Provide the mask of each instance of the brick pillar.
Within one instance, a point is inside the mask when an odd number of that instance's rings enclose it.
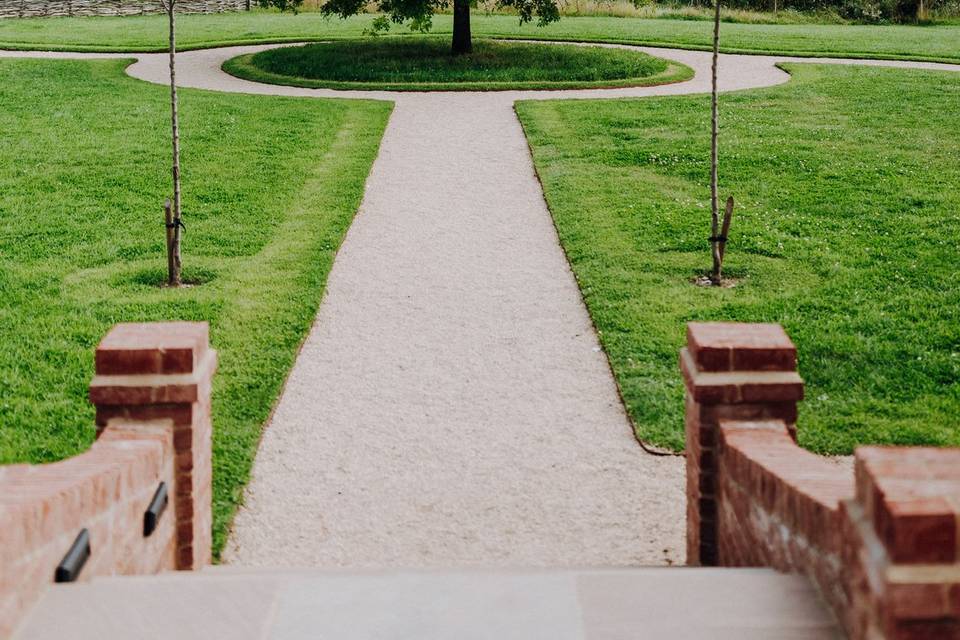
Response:
[[[796,349],[782,328],[777,324],[689,323],[687,329],[687,346],[680,352],[680,363],[686,386],[687,556],[687,564],[709,566],[719,564],[717,537],[717,446],[719,420],[782,420],[795,440],[796,430],[797,402],[803,397],[803,383],[796,371]]]
[[[171,322],[167,323],[124,324],[116,325],[98,345],[95,360],[96,374],[90,386],[90,400],[96,407],[96,422],[99,434],[111,418],[122,417],[142,420],[171,419],[174,428],[175,470],[175,487],[171,488],[177,523],[177,569],[197,569],[211,562],[211,432],[210,401],[212,377],[216,368],[218,354],[209,347],[207,323]]]
[[[849,601],[846,611],[838,612],[853,640],[879,638],[890,640],[960,639],[960,449],[876,447],[863,447],[856,450],[856,498],[843,504],[846,519],[843,539],[844,581]]]

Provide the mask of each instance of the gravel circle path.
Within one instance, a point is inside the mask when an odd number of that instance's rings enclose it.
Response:
[[[691,81],[663,86],[597,90],[412,93],[307,89],[253,83],[224,74],[219,66],[230,57],[268,48],[256,45],[179,53],[178,78],[180,86],[286,96],[377,98],[396,103],[361,206],[336,259],[319,313],[265,432],[243,506],[238,513],[223,560],[240,565],[337,567],[606,566],[684,563],[685,506],[683,458],[649,456],[637,445],[606,359],[558,241],[513,104],[518,99],[586,99],[685,94],[709,91],[709,53],[641,47],[642,51],[686,64],[697,72]],[[946,64],[722,55],[720,81],[724,91],[771,86],[790,78],[775,63],[789,61],[960,70]],[[164,54],[100,55],[0,52],[0,57],[137,57],[128,74],[153,83],[168,81]]]

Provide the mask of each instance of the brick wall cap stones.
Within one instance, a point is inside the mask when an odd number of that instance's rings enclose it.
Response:
[[[876,532],[894,563],[960,563],[960,448],[904,447],[862,447],[857,449],[855,470],[858,495]]]
[[[680,363],[687,388],[694,400],[702,404],[751,404],[797,402],[803,399],[804,387],[802,379],[797,372],[780,370],[722,371],[703,371],[699,369],[688,348],[683,348],[680,355]]]
[[[846,469],[797,445],[784,422],[777,420],[744,421],[740,420],[719,420],[721,442],[724,447],[739,454],[736,458],[738,467],[729,467],[727,472],[756,497],[762,494],[764,485],[775,487],[776,493],[785,498],[780,507],[790,510],[781,513],[785,520],[798,515],[796,506],[805,500],[812,501],[832,513],[838,513],[840,502],[854,495],[853,480]],[[815,539],[822,531],[802,530],[798,532],[810,539]],[[774,512],[778,509],[773,506],[767,506]],[[824,517],[834,517],[824,512]]]
[[[749,323],[693,322],[687,324],[687,346],[699,371],[794,371],[796,367],[796,347],[779,324]]]
[[[890,478],[912,478],[960,480],[960,448],[878,446],[861,446],[856,449],[857,461],[872,475],[880,474]]]
[[[97,347],[95,357],[95,370],[98,375],[186,374],[193,372],[203,359],[209,344],[209,330],[206,322],[168,322],[164,323],[129,323],[116,325],[103,339]]]
[[[207,348],[203,354],[203,359],[197,365],[193,373],[178,374],[126,375],[96,375],[90,383],[89,396],[91,403],[99,407],[171,404],[190,404],[199,401],[202,387],[212,378],[217,366],[217,351]]]
[[[885,569],[885,576],[888,584],[918,585],[951,585],[960,584],[960,564],[902,564],[900,565],[888,565]],[[957,611],[960,613],[960,606]]]
[[[730,433],[736,431],[754,432],[761,431],[770,432],[775,434],[789,436],[789,431],[783,420],[750,420],[728,419],[719,419],[718,425],[722,432]]]

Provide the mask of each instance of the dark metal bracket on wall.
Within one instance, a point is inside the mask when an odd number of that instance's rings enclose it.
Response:
[[[88,529],[84,528],[79,533],[68,551],[56,568],[53,582],[60,583],[67,583],[76,581],[91,554],[90,536]],[[160,483],[147,509],[144,513],[143,524],[143,537],[149,537],[156,529],[157,525],[169,502],[168,493],[165,481]]]
[[[78,577],[91,553],[90,539],[88,529],[82,529],[74,541],[72,545],[56,569],[54,579],[56,583],[74,582]]]
[[[143,522],[143,533],[144,537],[150,536],[155,530],[158,524],[160,518],[168,505],[168,494],[165,482],[160,483],[147,509],[144,513]]]

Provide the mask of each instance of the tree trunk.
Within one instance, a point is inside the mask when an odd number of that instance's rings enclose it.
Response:
[[[718,176],[718,61],[720,16],[720,0],[715,0],[715,7],[713,41],[712,75],[711,117],[711,242],[713,265],[710,279],[714,285],[719,285],[721,281],[721,268],[722,259],[720,254],[719,227]]]
[[[470,24],[470,0],[454,0],[454,17],[452,43],[452,53],[456,55],[472,53],[472,44]]]
[[[182,226],[181,215],[180,153],[179,134],[178,103],[175,66],[176,49],[175,26],[175,10],[176,0],[166,0],[169,20],[169,55],[172,139],[172,173],[174,193],[173,202],[173,235],[171,251],[173,257],[168,275],[168,285],[173,286],[180,286],[182,282],[181,277],[181,230]]]

